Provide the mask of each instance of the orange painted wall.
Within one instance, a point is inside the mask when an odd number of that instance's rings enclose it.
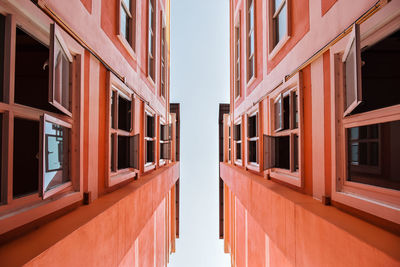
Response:
[[[247,262],[248,266],[263,266],[263,259],[267,259],[266,266],[330,266],[334,267],[343,266],[400,266],[400,256],[398,252],[400,248],[400,237],[341,211],[333,207],[322,205],[311,197],[295,191],[287,187],[268,180],[239,168],[225,163],[220,163],[221,177],[236,197],[239,208],[236,208],[236,215],[229,211],[235,223],[234,228],[241,229],[236,231],[234,239],[242,242],[244,227],[247,227],[249,247],[247,253],[242,243],[237,243],[235,254],[238,261],[236,266],[243,266]],[[248,184],[248,190],[242,190],[237,181],[241,184]],[[247,225],[242,219],[245,208],[247,212]],[[245,263],[242,262],[245,256]]]

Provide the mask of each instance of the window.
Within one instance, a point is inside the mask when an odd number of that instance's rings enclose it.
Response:
[[[250,79],[255,76],[255,26],[255,9],[254,5],[255,5],[254,0],[247,0],[247,32],[246,30],[247,36],[246,35],[247,41],[247,81],[248,81],[252,80]]]
[[[234,145],[235,161],[236,163],[241,164],[242,156],[242,146],[241,127],[241,123],[238,123],[234,125]]]
[[[248,132],[247,136],[248,146],[248,161],[250,165],[257,165],[258,167],[259,161],[258,149],[259,145],[259,128],[258,121],[259,119],[258,112],[254,112],[254,113],[248,116],[248,126],[247,130]]]
[[[0,190],[1,200],[0,212],[14,212],[12,217],[2,218],[20,221],[14,228],[48,214],[44,207],[40,214],[26,218],[27,206],[33,206],[39,209],[49,204],[41,200],[57,195],[52,201],[58,201],[61,197],[60,209],[80,199],[79,171],[73,172],[71,167],[78,162],[81,149],[78,142],[80,137],[78,133],[72,134],[72,130],[77,128],[75,119],[79,117],[79,100],[81,92],[77,90],[71,90],[81,83],[74,74],[82,67],[79,54],[72,54],[62,36],[62,31],[54,24],[50,24],[50,34],[47,38],[40,34],[37,37],[34,27],[29,32],[24,28],[16,25],[14,15],[0,16],[0,21],[2,46],[8,49],[15,49],[15,54],[8,52],[11,56],[7,61],[1,56],[2,64],[11,71],[5,71],[2,75],[16,75],[6,78],[9,80],[15,77],[14,87],[7,84],[2,88],[3,98],[2,109],[0,113],[0,136],[9,146],[2,147],[7,156],[8,164],[0,164],[7,169],[3,173],[0,184],[9,188]],[[15,47],[10,46],[11,38],[5,32],[15,36]],[[6,24],[10,28],[5,31]],[[0,234],[7,230],[1,229]],[[15,220],[16,216],[22,220]]]
[[[240,57],[241,46],[240,29],[240,14],[239,16],[239,21],[237,25],[236,27],[235,25],[235,89],[234,87],[235,93],[235,98],[236,100],[239,96],[240,98],[240,74],[241,70]]]
[[[145,163],[145,167],[155,165],[155,145],[156,141],[155,124],[156,123],[155,118],[155,114],[147,110],[145,112]]]
[[[109,72],[109,83],[110,93],[109,97],[110,101],[109,103],[110,111],[109,145],[110,152],[109,155],[109,164],[110,172],[107,186],[112,186],[125,180],[130,179],[136,176],[135,170],[139,170],[139,134],[134,134],[133,124],[134,96],[127,87],[112,74]]]
[[[270,57],[271,56],[275,55],[275,51],[279,50],[288,39],[289,35],[288,2],[290,0],[270,0],[269,3],[269,53],[271,53]]]
[[[160,61],[161,66],[160,81],[160,94],[165,100],[166,92],[166,78],[167,74],[166,63],[166,28],[164,25],[161,30],[161,63]]]
[[[171,158],[171,153],[172,125],[167,125],[164,123],[160,123],[160,156],[159,154],[160,160],[160,165],[161,165],[165,164],[166,160],[170,160]]]
[[[119,35],[123,37],[123,41],[124,39],[130,47],[135,51],[135,47],[136,39],[135,41],[136,27],[136,0],[119,0],[120,2],[119,8],[120,10],[119,34]]]
[[[301,173],[299,160],[301,151],[301,125],[300,120],[301,116],[299,108],[301,106],[299,94],[299,86],[301,74],[299,74],[286,83],[277,88],[277,93],[271,96],[271,114],[273,118],[271,135],[264,135],[263,139],[264,153],[264,170],[270,170],[270,176],[274,178],[279,179],[297,186],[301,186]]]
[[[148,75],[154,82],[155,80],[155,34],[156,30],[155,13],[156,15],[155,8],[155,1],[153,0],[149,0],[148,3]]]
[[[231,155],[232,151],[231,146],[231,128],[232,128],[229,124],[228,129],[228,162],[231,162]]]
[[[357,207],[392,221],[396,221],[395,217],[390,217],[393,204],[397,210],[400,205],[400,170],[397,166],[397,162],[400,155],[400,144],[398,140],[400,135],[400,96],[398,92],[398,85],[400,81],[400,74],[398,70],[398,63],[400,59],[400,31],[398,27],[399,15],[392,22],[388,22],[363,40],[360,37],[360,26],[355,24],[347,42],[335,46],[332,52],[335,56],[335,65],[340,74],[336,80],[338,91],[336,101],[337,118],[336,129],[338,138],[336,142],[336,150],[339,155],[336,171],[336,186],[333,192],[333,198],[353,206],[358,204],[353,198],[363,199],[364,204]],[[398,24],[392,24],[395,20]]]

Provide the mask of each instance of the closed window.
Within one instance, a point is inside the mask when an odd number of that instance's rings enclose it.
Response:
[[[145,114],[145,161],[145,165],[148,166],[155,164],[155,149],[156,141],[155,122],[156,124],[155,118],[155,114],[146,111]]]
[[[241,67],[240,57],[241,53],[241,47],[240,28],[240,14],[239,17],[239,22],[235,28],[235,54],[235,86],[234,84],[235,99],[239,97],[240,93]]]
[[[287,2],[290,0],[270,0],[270,18],[271,16],[270,23],[270,45],[271,43],[270,52],[288,35],[288,6]]]
[[[246,35],[247,41],[247,81],[248,81],[253,77],[255,76],[255,0],[247,0],[247,13],[246,11],[247,25]]]
[[[240,162],[241,164],[242,156],[242,144],[241,123],[238,123],[234,125],[234,156],[235,162]]]
[[[135,39],[136,29],[136,0],[119,0],[120,2],[120,8],[119,12],[120,16],[119,29],[120,34],[133,50],[134,52],[135,50],[136,38]]]
[[[161,59],[160,63],[161,65],[160,70],[161,68],[160,75],[160,94],[165,100],[166,94],[166,79],[167,75],[166,60],[166,48],[167,50],[166,41],[166,28],[164,25],[161,30]]]
[[[155,80],[155,44],[156,20],[155,16],[156,12],[155,7],[155,1],[153,0],[149,0],[148,3],[148,75],[154,82]]]
[[[255,113],[248,116],[248,126],[247,130],[248,132],[247,136],[248,146],[248,161],[250,164],[254,164],[258,165],[259,161],[258,149],[259,145],[259,126],[258,121],[259,119],[258,112]]]
[[[160,123],[160,153],[159,157],[160,161],[160,165],[164,164],[166,160],[170,160],[171,158],[171,149],[172,129],[172,124],[170,124]]]

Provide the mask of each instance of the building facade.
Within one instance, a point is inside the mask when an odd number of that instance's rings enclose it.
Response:
[[[233,266],[400,266],[400,171],[398,162],[400,147],[400,73],[397,66],[400,55],[400,1],[353,0],[230,0],[230,111],[224,120],[224,157],[220,167],[220,177],[223,181],[223,235],[226,253],[230,253]]]
[[[45,0],[0,0],[0,144],[1,148],[0,165],[0,266],[166,266],[175,247],[179,189],[175,186],[179,178],[179,163],[176,159],[176,114],[170,110],[169,64],[170,60],[170,0],[75,0],[67,1]]]

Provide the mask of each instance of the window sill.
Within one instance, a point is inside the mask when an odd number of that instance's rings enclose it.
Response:
[[[107,186],[110,187],[111,187],[125,181],[133,178],[137,178],[137,173],[132,169],[124,169],[119,171],[115,173],[110,173]]]
[[[146,163],[144,166],[144,172],[147,172],[156,168],[156,166],[155,162],[148,162],[150,163]]]
[[[0,229],[0,235],[27,224],[59,210],[82,200],[83,198],[81,192],[67,192],[63,194],[44,200],[39,203],[34,203],[28,207],[25,206],[16,211],[12,212],[8,212],[1,216],[0,217],[0,223],[2,227]]]
[[[269,174],[270,177],[281,181],[295,186],[297,187],[301,187],[302,185],[301,176],[300,178],[299,172],[291,172],[288,170],[276,168],[272,168]]]
[[[239,160],[235,160],[234,163],[236,165],[242,167],[243,163],[242,165],[242,160],[241,159]]]
[[[125,49],[134,60],[137,61],[137,59],[136,54],[131,46],[127,41],[122,35],[118,34],[117,36],[120,42],[121,42]]]
[[[286,34],[284,38],[278,42],[278,43],[268,54],[268,59],[271,60],[275,57],[282,48],[288,41],[290,38],[290,36]]]
[[[254,162],[248,162],[248,166],[247,164],[246,168],[253,171],[260,172],[260,165],[258,163]]]

